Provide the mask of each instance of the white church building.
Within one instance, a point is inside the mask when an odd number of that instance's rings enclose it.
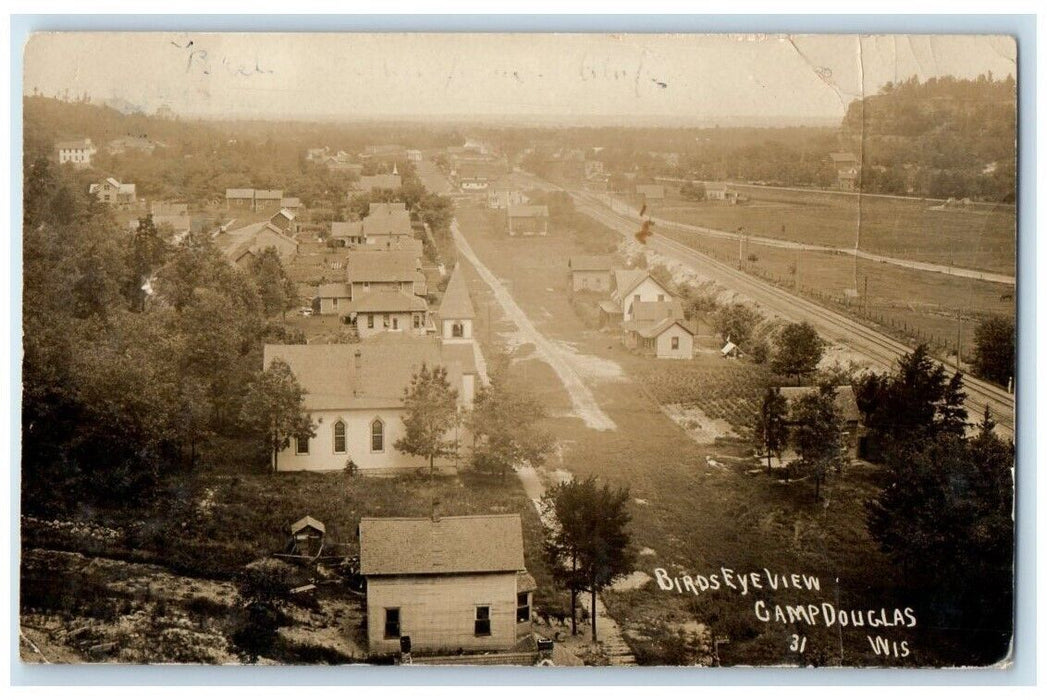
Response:
[[[427,466],[424,459],[399,452],[394,445],[404,434],[403,391],[423,364],[445,367],[450,385],[457,391],[459,408],[463,413],[471,408],[477,388],[478,374],[472,331],[474,311],[459,268],[453,272],[437,315],[440,332],[435,336],[417,336],[383,332],[353,344],[301,345],[265,345],[263,363],[267,368],[276,358],[287,362],[305,392],[304,407],[314,426],[315,436],[293,438],[289,447],[278,453],[277,471],[315,471],[342,470],[352,460],[361,474],[403,471]],[[455,467],[456,459],[437,460],[439,467]],[[463,444],[467,435],[461,426],[455,437]]]

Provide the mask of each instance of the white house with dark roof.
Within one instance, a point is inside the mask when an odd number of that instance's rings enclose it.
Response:
[[[360,571],[367,581],[367,634],[370,653],[395,654],[401,650],[401,638],[408,637],[412,655],[483,651],[507,651],[531,631],[533,579],[525,570],[521,517],[517,514],[478,515],[420,518],[362,518],[359,525]]]
[[[354,344],[265,345],[263,355],[264,368],[279,358],[287,363],[305,392],[304,407],[314,425],[315,437],[291,439],[291,444],[277,455],[278,471],[319,471],[344,469],[350,460],[356,464],[361,474],[394,472],[424,467],[424,460],[401,453],[393,446],[404,434],[403,392],[422,365],[445,367],[450,385],[457,391],[459,406],[463,411],[471,407],[475,396],[477,371],[473,348],[469,345],[443,342],[439,337],[388,333],[380,333]],[[456,459],[443,458],[436,461],[437,468],[455,468]],[[467,436],[463,426],[453,436],[464,442]]]

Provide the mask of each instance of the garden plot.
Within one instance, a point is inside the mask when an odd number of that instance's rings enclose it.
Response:
[[[712,445],[719,438],[726,438],[734,436],[734,432],[730,423],[726,420],[708,417],[698,406],[678,404],[669,404],[662,407],[664,412],[675,422],[682,427],[695,442],[704,445]]]

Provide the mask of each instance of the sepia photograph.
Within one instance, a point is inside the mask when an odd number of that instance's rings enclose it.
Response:
[[[16,484],[17,648],[22,664],[598,667],[1011,669],[1015,654],[1015,440],[1017,261],[1018,222],[1018,40],[1002,34],[877,34],[39,31],[22,46],[21,110],[21,348],[20,483]]]

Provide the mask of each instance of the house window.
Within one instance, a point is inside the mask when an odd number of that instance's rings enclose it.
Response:
[[[639,302],[641,300],[641,296],[639,294],[635,294],[633,297],[634,304],[635,302]]]
[[[680,346],[679,337],[675,336],[671,338],[671,350],[678,350]]]
[[[462,338],[464,335],[464,328],[462,323],[457,321],[452,324],[451,333],[452,337],[458,338]]]
[[[525,592],[517,593],[517,623],[529,622],[531,618],[530,609],[529,593]]]
[[[389,328],[390,321],[389,314],[383,314],[383,327]]]
[[[474,625],[474,636],[491,636],[490,606],[484,605],[475,607],[476,611]]]
[[[385,608],[384,635],[385,639],[398,639],[401,635],[401,631],[400,608]]]
[[[309,455],[309,436],[296,436],[295,441],[295,452],[299,455]]]
[[[393,317],[392,318],[392,328],[393,330],[397,330],[399,329],[398,322],[399,318],[395,316]]]
[[[413,317],[413,328],[417,329],[421,328],[421,316],[416,313]]]
[[[338,454],[344,454],[346,451],[346,425],[343,421],[339,420],[334,423],[333,430],[334,452]]]
[[[663,294],[659,294],[657,298],[658,301],[660,302],[664,302],[665,300],[665,295]]]
[[[384,424],[380,419],[376,418],[371,425],[371,450],[374,452],[380,452],[384,451]]]
[[[332,299],[332,308],[337,309],[339,304],[339,299],[336,297]]]
[[[372,314],[368,314],[367,317],[367,328],[369,329],[373,329],[374,327],[374,315]]]

